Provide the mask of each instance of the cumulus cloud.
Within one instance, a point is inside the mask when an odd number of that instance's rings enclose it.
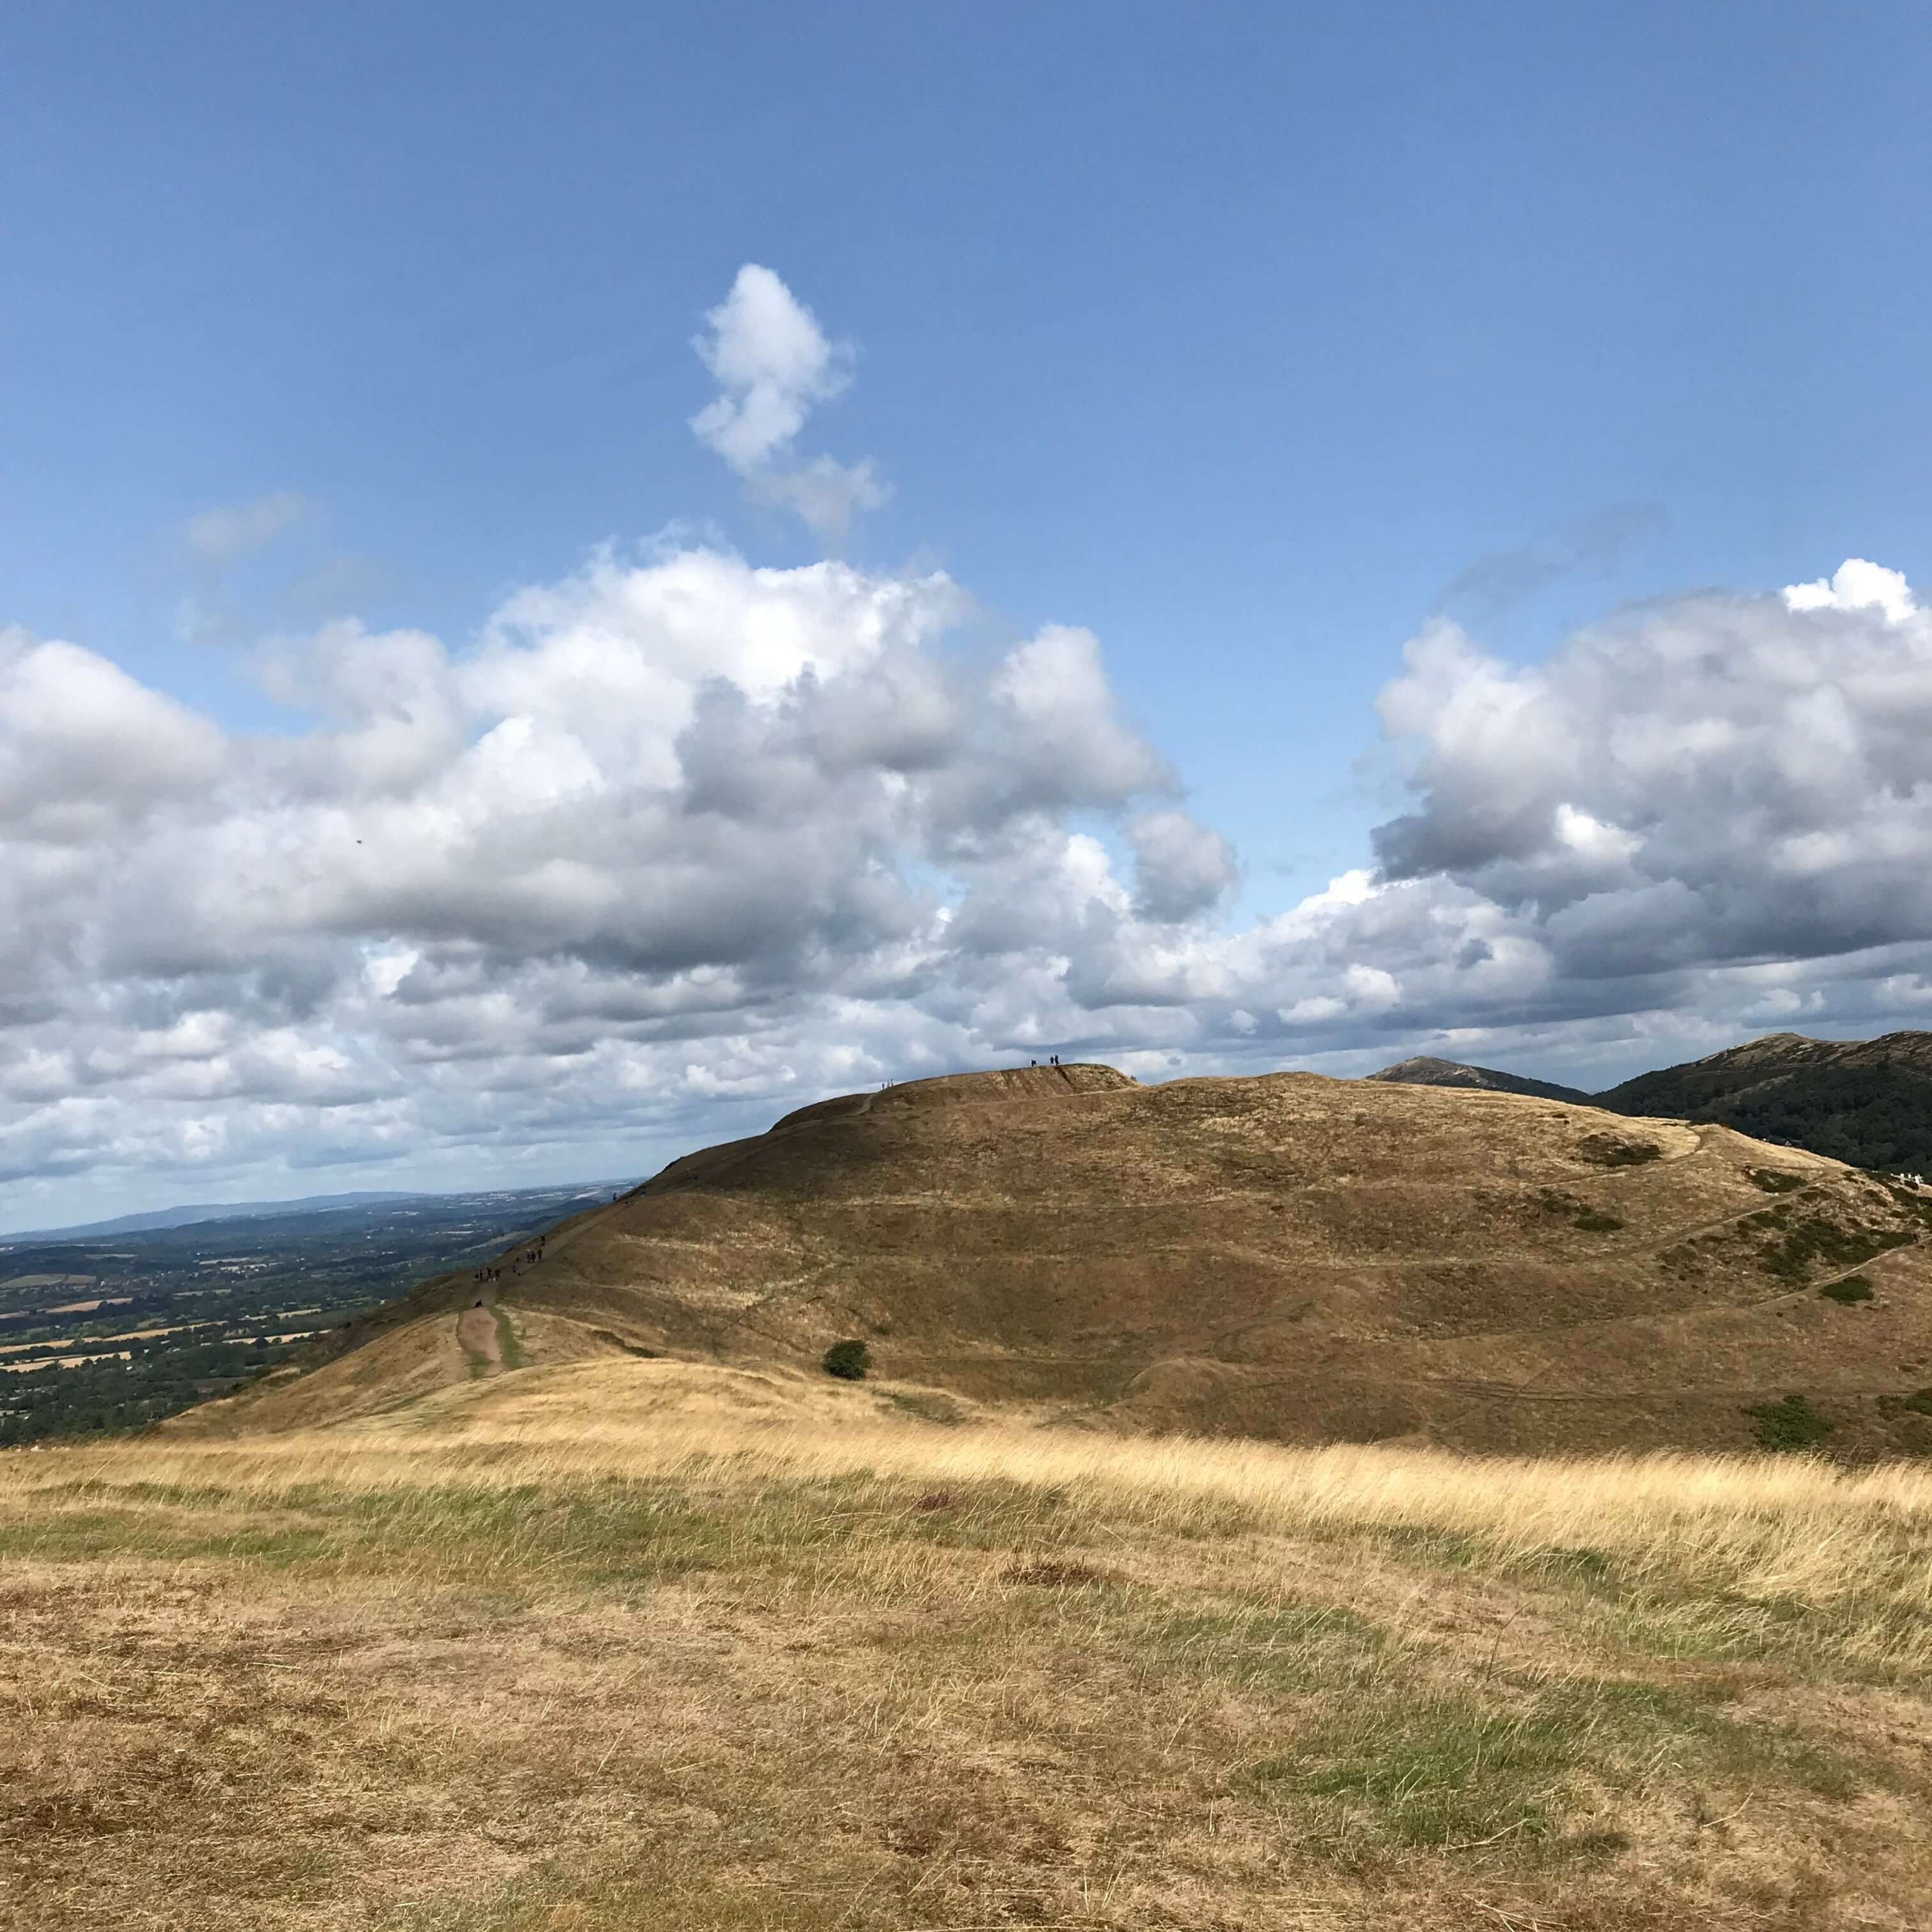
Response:
[[[720,394],[690,421],[693,431],[743,479],[754,499],[792,510],[819,536],[835,543],[843,538],[854,514],[883,504],[890,493],[870,458],[846,465],[824,455],[803,460],[794,456],[793,444],[813,408],[841,394],[849,385],[855,352],[848,343],[829,341],[815,317],[774,272],[755,263],[741,266],[724,301],[707,314],[707,328],[692,345],[720,386]]]
[[[1219,903],[1235,881],[1236,869],[1233,848],[1222,836],[1183,811],[1171,808],[1149,812],[1135,820],[1128,829],[1135,857],[1136,909],[1146,918],[1160,922],[1186,921],[1205,914]]]
[[[1843,612],[1876,609],[1893,623],[1903,624],[1916,614],[1916,607],[1904,575],[1858,558],[1846,560],[1830,579],[1786,587],[1781,594],[1787,608],[1794,612],[1827,610]]]
[[[1285,910],[1226,929],[1237,854],[1183,807],[1181,778],[1123,716],[1092,632],[1049,624],[989,659],[957,648],[972,601],[943,572],[761,568],[717,547],[675,544],[636,558],[599,551],[567,577],[514,591],[466,644],[339,619],[260,659],[271,693],[309,721],[275,737],[232,732],[76,644],[0,631],[0,1162],[12,1224],[80,1220],[180,1191],[289,1193],[292,1170],[339,1170],[456,1184],[652,1165],[826,1091],[1056,1051],[1101,1056],[1143,1076],[1311,1064],[1352,1072],[1418,1049],[1585,1080],[1712,1050],[1750,1028],[1909,1023],[1932,1003],[1932,624],[1899,574],[1862,560],[1778,592],[1660,601],[1575,634],[1538,665],[1507,664],[1447,618],[1424,627],[1377,703],[1414,803],[1373,834],[1374,858]],[[699,343],[721,393],[692,425],[754,489],[832,536],[881,489],[871,472],[795,454],[809,413],[849,381],[850,357],[768,270],[745,267]],[[299,513],[277,497],[196,520],[203,555],[229,560]]]
[[[1105,841],[1075,820],[1116,824],[1170,926],[1210,903],[1220,848],[1174,811],[1170,769],[1121,719],[1090,633],[1050,626],[989,663],[965,662],[948,642],[971,605],[944,575],[868,575],[836,562],[770,571],[717,550],[687,547],[630,562],[604,551],[568,579],[509,597],[466,652],[424,634],[332,623],[269,664],[275,694],[313,717],[307,732],[268,739],[229,733],[79,646],[10,632],[0,642],[0,1168],[14,1176],[280,1160],[378,1162],[420,1147],[609,1136],[704,1102],[743,1101],[986,1058],[1051,1030],[1056,1044],[1080,1025],[1066,986],[1073,955],[1116,949],[1137,919]]]
[[[1580,980],[1766,959],[1815,958],[1921,939],[1932,933],[1932,877],[1921,861],[1932,826],[1932,629],[1897,574],[1853,562],[1831,580],[1767,597],[1706,596],[1640,610],[1573,637],[1545,664],[1517,668],[1488,656],[1453,624],[1435,623],[1410,646],[1405,670],[1379,700],[1385,729],[1410,749],[1419,807],[1379,829],[1376,848],[1392,881],[1444,876],[1502,907],[1525,909],[1563,975]]]

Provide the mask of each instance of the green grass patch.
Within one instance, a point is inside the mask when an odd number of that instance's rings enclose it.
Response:
[[[1787,1727],[1744,1721],[1713,1707],[1732,1700],[1728,1685],[1692,1691],[1628,1680],[1552,1683],[1503,1674],[1488,1696],[1404,1690],[1397,1682],[1377,1686],[1374,1694],[1327,1704],[1290,1751],[1254,1765],[1249,1785],[1282,1806],[1302,1847],[1340,1863],[1360,1865],[1379,1852],[1411,1849],[1542,1860],[1614,1857],[1623,1838],[1612,1820],[1582,1815],[1597,1802],[1596,1789],[1615,1793],[1641,1788],[1665,1758],[1698,1779],[1736,1785],[1773,1780],[1841,1802],[1889,1776],[1821,1746]]]
[[[524,1365],[522,1348],[509,1311],[499,1304],[493,1311],[497,1335],[502,1367],[506,1370],[514,1370]]]
[[[966,1549],[1011,1550],[1043,1562],[1086,1537],[1091,1528],[1058,1489],[984,1483],[949,1494],[943,1508],[919,1509],[917,1489],[865,1476],[733,1484],[724,1471],[715,1496],[712,1480],[607,1478],[572,1483],[444,1482],[358,1489],[300,1484],[267,1498],[221,1489],[85,1483],[68,1486],[59,1500],[0,1528],[0,1553],[69,1561],[122,1554],[172,1558],[215,1555],[289,1564],[317,1559],[361,1571],[379,1568],[401,1555],[460,1569],[539,1570],[594,1586],[660,1582],[699,1571],[779,1573],[811,1568],[830,1554],[903,1541]],[[261,1521],[238,1530],[208,1519],[238,1513]]]
[[[1469,1534],[1423,1525],[1370,1525],[1365,1532],[1339,1525],[1335,1533],[1336,1540],[1355,1541],[1365,1534],[1368,1538],[1403,1556],[1439,1567],[1463,1570],[1480,1566],[1487,1553],[1480,1539]]]
[[[268,1521],[225,1530],[197,1523],[194,1517],[154,1509],[67,1509],[38,1514],[30,1521],[0,1525],[0,1558],[83,1564],[117,1556],[171,1560],[219,1558],[286,1568],[335,1555],[341,1543],[326,1526]]]
[[[1570,1788],[1579,1757],[1558,1712],[1534,1709],[1507,1715],[1465,1698],[1382,1699],[1346,1709],[1313,1728],[1291,1753],[1256,1765],[1250,1779],[1262,1792],[1298,1802],[1305,1843],[1356,1863],[1346,1850],[1360,1839],[1363,1827],[1385,1847],[1468,1852],[1499,1846],[1513,1838],[1524,1847],[1551,1838],[1575,1802]]]
[[[1624,1586],[1618,1563],[1608,1552],[1587,1546],[1561,1546],[1533,1550],[1512,1560],[1509,1567],[1512,1574],[1543,1583],[1579,1587],[1596,1595],[1618,1593]]]
[[[1190,1612],[1165,1610],[1133,1626],[1129,1633],[1133,1668],[1142,1680],[1156,1681],[1178,1672],[1244,1690],[1292,1695],[1315,1691],[1338,1694],[1364,1686],[1385,1667],[1388,1641],[1379,1626],[1343,1606],[1269,1604]]]
[[[1682,1662],[1773,1665],[1802,1680],[1869,1685],[1916,1684],[1923,1679],[1918,1662],[1923,1635],[1923,1616],[1911,1602],[1908,1574],[1897,1596],[1870,1596],[1820,1606],[1794,1599],[1658,1587],[1631,1591],[1607,1606],[1604,1637],[1613,1645],[1642,1657]]]

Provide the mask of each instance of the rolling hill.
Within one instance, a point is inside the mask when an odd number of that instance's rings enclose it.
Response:
[[[687,1155],[634,1191],[558,1225],[536,1263],[522,1249],[481,1286],[468,1272],[430,1282],[269,1383],[186,1419],[193,1430],[284,1429],[375,1415],[431,1397],[450,1426],[521,1364],[528,1397],[576,1376],[603,1412],[647,1401],[669,1358],[796,1376],[841,1338],[868,1342],[875,1400],[939,1418],[976,1405],[1085,1427],[1309,1441],[1406,1439],[1484,1451],[1749,1447],[1789,1421],[1852,1456],[1932,1451],[1932,1195],[1715,1125],[1633,1120],[1583,1105],[1506,1093],[1285,1074],[1142,1086],[1105,1066],[1071,1066],[948,1076],[825,1102],[788,1116],[765,1134]]]
[[[1581,1090],[1501,1071],[1427,1056],[1414,1056],[1367,1076],[1370,1080],[1393,1084],[1475,1089],[1588,1104],[1593,1096]]]
[[[1805,1149],[1859,1167],[1917,1173],[1932,1170],[1932,1033],[1901,1032],[1868,1041],[1820,1041],[1792,1034],[1772,1034],[1700,1059],[1645,1073],[1596,1095],[1508,1072],[1424,1056],[1404,1060],[1366,1077],[1393,1084],[1476,1088],[1571,1100],[1630,1115],[1723,1125],[1761,1139]]]
[[[1723,1125],[1761,1138],[1797,1145],[1861,1167],[1932,1170],[1932,1033],[1910,1030],[1866,1041],[1819,1041],[1791,1034],[1773,1034],[1694,1062],[1643,1075],[1596,1096],[1595,1104],[1625,1114],[1670,1117]]]

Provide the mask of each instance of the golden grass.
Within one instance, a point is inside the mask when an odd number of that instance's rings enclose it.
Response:
[[[14,1811],[0,1844],[23,1926],[368,1928],[396,1932],[949,1927],[1543,1928],[1917,1926],[1932,1885],[1918,1823],[1932,1785],[1932,1717],[1924,1696],[1932,1569],[1932,1472],[1682,1456],[1547,1463],[880,1422],[861,1397],[799,1397],[795,1413],[614,1414],[535,1401],[492,1414],[485,1388],[443,1422],[225,1442],[164,1439],[0,1456],[6,1544],[0,1773]],[[583,1394],[604,1371],[593,1364],[508,1379]],[[705,1372],[664,1364],[658,1384],[703,1391]]]
[[[1932,1469],[1905,1463],[1847,1471],[1814,1458],[1672,1455],[1544,1459],[1467,1457],[1418,1449],[1344,1446],[1299,1450],[1254,1443],[1137,1438],[987,1426],[942,1430],[886,1423],[831,1428],[708,1415],[697,1420],[555,1421],[472,1426],[460,1439],[378,1436],[345,1456],[345,1437],[323,1430],[229,1443],[127,1446],[62,1455],[59,1480],[121,1481],[138,1468],[147,1482],[209,1480],[264,1497],[320,1480],[364,1487],[460,1481],[497,1486],[600,1476],[677,1476],[718,1466],[736,1476],[819,1480],[857,1475],[933,1484],[1001,1482],[1092,1493],[1136,1506],[1152,1528],[1183,1531],[1201,1505],[1232,1507],[1278,1535],[1340,1530],[1426,1530],[1480,1538],[1498,1558],[1588,1547],[1625,1558],[1635,1570],[1698,1587],[1827,1604],[1873,1595],[1932,1616]],[[17,1459],[2,1478],[27,1487],[52,1480]],[[1930,1628],[1916,1662],[1932,1661]]]

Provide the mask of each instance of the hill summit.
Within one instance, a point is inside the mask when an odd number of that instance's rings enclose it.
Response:
[[[1716,1126],[1635,1120],[1538,1096],[1288,1074],[1142,1086],[1108,1067],[1070,1065],[923,1080],[802,1108],[762,1134],[687,1155],[629,1195],[558,1225],[535,1262],[524,1249],[482,1289],[467,1274],[427,1284],[295,1379],[204,1413],[198,1426],[288,1426],[345,1419],[418,1396],[497,1400],[513,1366],[629,1356],[643,1389],[675,1360],[808,1378],[832,1343],[864,1340],[879,1397],[940,1418],[960,1402],[1085,1426],[1309,1440],[1410,1439],[1484,1451],[1751,1446],[1765,1411],[1795,1393],[1851,1454],[1932,1447],[1932,1270],[1925,1247],[1932,1195]]]
[[[1471,1088],[1589,1104],[1592,1096],[1581,1090],[1504,1071],[1425,1055],[1410,1058],[1365,1077],[1375,1080],[1402,1084]]]

